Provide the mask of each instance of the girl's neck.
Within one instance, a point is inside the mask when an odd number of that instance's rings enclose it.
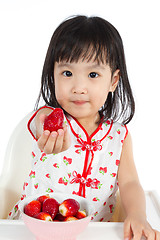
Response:
[[[99,113],[97,113],[93,120],[89,119],[77,119],[77,121],[81,124],[88,134],[89,136],[96,130],[99,125],[100,120],[100,116]]]

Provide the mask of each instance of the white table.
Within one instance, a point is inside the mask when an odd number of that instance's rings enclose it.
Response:
[[[77,240],[97,240],[115,239],[113,240],[123,239],[123,223],[103,223],[97,222],[99,223],[89,223],[89,225],[86,230],[77,237]],[[0,222],[0,240],[35,240],[34,236],[29,231],[24,224],[23,221],[7,220]]]
[[[115,223],[95,222],[91,222],[88,226],[85,231],[78,236],[77,240],[104,240],[108,239],[112,240],[123,240],[123,223]],[[0,240],[35,240],[34,236],[29,231],[22,221],[16,220],[0,220]],[[154,228],[155,228],[160,231],[160,197],[154,192],[147,192],[146,194],[147,210],[147,214],[148,220],[152,226]]]

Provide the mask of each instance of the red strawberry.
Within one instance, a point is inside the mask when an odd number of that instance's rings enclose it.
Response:
[[[103,174],[104,176],[104,173],[107,173],[107,167],[102,168],[104,167],[100,167],[99,170],[99,172]]]
[[[53,189],[49,188],[46,190],[46,192],[51,193],[53,192]]]
[[[78,154],[82,153],[81,152],[78,148],[75,152]]]
[[[77,192],[73,191],[72,194],[79,195],[79,191]]]
[[[110,188],[110,190],[113,190],[113,185],[111,185]]]
[[[35,217],[35,218],[46,221],[52,221],[52,219],[50,215],[50,214],[43,212],[41,212],[33,216]]]
[[[108,120],[105,122],[108,124],[110,124],[110,121]]]
[[[113,138],[112,136],[108,136],[108,137],[111,141]]]
[[[59,208],[59,203],[53,198],[49,198],[47,199],[43,202],[42,211],[50,214],[52,218],[52,220],[53,220],[58,212]]]
[[[109,152],[109,155],[112,156],[113,154],[113,152]]]
[[[117,132],[119,135],[121,133],[119,129],[118,128]]]
[[[59,130],[57,129],[62,129],[63,127],[63,123],[64,119],[63,110],[59,108],[55,108],[46,118],[44,122],[44,130],[49,130],[50,132],[55,131]]]
[[[46,175],[47,178],[51,178],[50,174],[49,173],[47,174]]]
[[[81,219],[86,217],[86,213],[84,209],[83,211],[78,211],[76,215],[75,216],[76,218]]]
[[[64,221],[71,221],[78,220],[76,217],[72,216],[67,216],[69,217],[66,217]]]
[[[99,201],[99,198],[97,197],[95,197],[91,200],[94,201]]]
[[[14,209],[15,213],[17,212],[19,208],[18,205],[15,205]]]
[[[64,155],[63,162],[67,165],[72,163],[72,158],[68,158],[65,156]]]
[[[113,213],[114,209],[114,207],[112,203],[110,206],[109,204],[110,212],[111,213]]]
[[[61,177],[58,182],[58,183],[63,184],[64,182],[62,177]]]
[[[34,152],[32,150],[32,157],[34,158],[36,156]]]
[[[24,194],[22,194],[21,199],[22,200],[27,196]]]
[[[66,185],[68,184],[68,180],[64,177],[64,178],[61,177],[58,182],[58,183]]]
[[[61,203],[59,207],[59,211],[62,215],[66,217],[71,216],[75,216],[78,211],[80,207],[80,205],[76,200],[72,199],[67,199],[65,200]]]
[[[41,161],[43,162],[47,159],[46,154],[47,153],[42,153],[40,160]]]
[[[39,188],[38,187],[38,183],[34,184],[35,189]]]
[[[116,165],[119,166],[120,162],[120,160],[116,160]]]
[[[70,178],[71,177],[71,173],[68,173],[68,177]]]
[[[60,168],[59,167],[58,163],[56,163],[52,165],[56,168]]]
[[[30,179],[33,178],[35,178],[35,171],[32,171],[32,169],[29,175]]]
[[[23,189],[24,191],[27,185],[28,187],[28,183],[26,182],[25,182],[24,181]]]
[[[55,216],[54,220],[61,221],[65,221],[65,218],[67,217],[65,217],[59,213],[57,213],[56,218]]]
[[[113,177],[117,176],[116,175],[116,173],[109,174]]]
[[[43,196],[39,196],[37,199],[37,201],[41,202],[42,205],[43,203],[46,199],[50,198],[49,195],[41,195]]]
[[[35,200],[32,201],[25,206],[24,209],[24,213],[27,214],[27,215],[32,217],[37,214],[41,211],[41,203],[39,201]]]

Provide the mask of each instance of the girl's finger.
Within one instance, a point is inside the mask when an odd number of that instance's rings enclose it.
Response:
[[[37,142],[38,146],[40,149],[41,150],[43,150],[46,143],[49,137],[50,133],[47,129],[46,132],[45,130],[39,138]]]
[[[57,136],[58,135],[57,132],[53,131],[55,132],[50,133],[49,137],[44,147],[43,151],[47,154],[55,153],[54,152],[54,147],[56,142]]]
[[[137,231],[139,230],[133,232],[133,240],[141,240],[142,236],[142,231]]]
[[[63,129],[59,129],[57,132],[57,138],[54,146],[53,153],[56,153],[54,154],[61,152],[63,144],[64,132],[64,130]]]
[[[132,232],[131,228],[130,223],[129,221],[125,221],[124,224],[124,240],[131,240],[132,238]]]
[[[135,223],[132,224],[131,227],[133,238],[133,240],[141,240],[143,234],[142,230],[143,232],[143,227],[135,222]]]
[[[155,236],[156,238],[156,234],[155,233],[152,229],[151,227],[150,229],[146,229],[142,232],[144,232],[144,236],[147,237],[144,239],[151,240],[156,240]]]

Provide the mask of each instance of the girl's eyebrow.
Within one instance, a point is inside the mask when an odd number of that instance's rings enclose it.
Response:
[[[87,68],[97,68],[103,70],[105,70],[105,66],[101,65],[97,63],[97,64],[92,65]]]
[[[58,63],[58,68],[67,67],[71,66],[70,65],[69,63]]]
[[[96,68],[103,70],[105,70],[105,66],[101,65],[97,63],[98,64],[94,64],[86,67],[89,69]],[[69,63],[58,63],[58,68],[69,67],[71,67],[73,65]]]

